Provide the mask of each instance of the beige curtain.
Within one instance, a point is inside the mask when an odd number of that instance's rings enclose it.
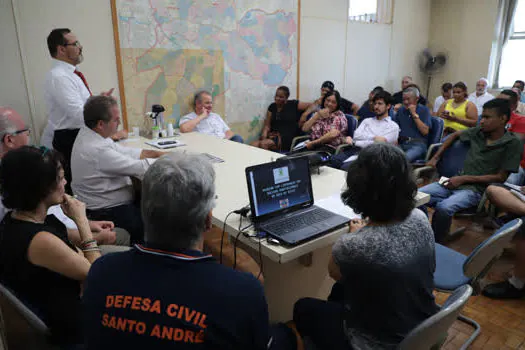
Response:
[[[392,23],[393,13],[393,1],[395,0],[377,0],[377,23],[390,24]]]

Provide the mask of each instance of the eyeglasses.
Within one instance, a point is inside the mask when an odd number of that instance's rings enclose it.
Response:
[[[67,43],[61,46],[76,46],[78,48],[82,47],[81,46],[80,42],[78,41],[76,41],[72,43]]]
[[[25,129],[18,130],[10,134],[13,135],[17,135],[25,132],[29,132],[27,133],[30,134],[30,130],[29,128],[25,128]]]

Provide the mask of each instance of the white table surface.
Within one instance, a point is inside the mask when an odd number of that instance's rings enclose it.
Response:
[[[248,192],[245,176],[245,167],[273,161],[282,155],[250,146],[198,133],[186,133],[174,138],[169,138],[165,140],[174,139],[184,142],[186,146],[168,149],[163,151],[207,153],[223,159],[225,163],[215,163],[214,168],[216,172],[216,191],[218,196],[217,205],[213,210],[213,224],[222,228],[227,214],[232,211],[239,209],[249,204]],[[262,254],[276,262],[283,263],[288,262],[317,249],[329,246],[343,233],[348,232],[347,227],[329,233],[307,242],[294,247],[287,247],[269,244],[263,239],[261,243]],[[312,173],[312,181],[314,200],[319,200],[341,192],[345,184],[346,172],[328,167],[321,167],[320,174]],[[240,216],[236,214],[231,214],[227,222],[226,231],[231,235],[237,235]],[[140,147],[144,149],[157,149],[144,143],[149,140],[142,137],[128,139],[122,144],[132,147]],[[259,239],[240,235],[239,239],[245,244],[255,249],[259,249]],[[428,202],[430,196],[426,194],[418,192],[416,199],[417,207]],[[244,227],[250,222],[244,217],[242,227]]]
[[[299,298],[312,297],[326,299],[334,282],[329,276],[327,268],[332,245],[340,235],[348,231],[346,228],[337,230],[298,246],[289,248],[267,244],[265,240],[261,241],[262,259],[260,263],[263,270],[265,291],[271,322],[285,322],[292,319],[293,305]],[[187,133],[175,138],[188,145],[168,150],[175,152],[190,152],[207,153],[222,158],[226,162],[214,164],[216,176],[217,205],[213,212],[213,224],[222,227],[227,213],[249,204],[245,174],[246,167],[271,161],[280,156],[279,154],[226,140],[196,133]],[[320,175],[312,174],[314,199],[318,200],[340,193],[345,183],[345,172],[327,167],[322,167]],[[240,240],[244,245],[253,248],[245,250],[258,261],[259,240],[240,235]],[[239,216],[234,214],[228,219],[226,230],[232,238],[238,234]],[[155,149],[143,143],[148,139],[140,138],[132,138],[121,143],[125,146]],[[418,193],[416,200],[418,206],[428,202],[429,195]],[[307,267],[296,258],[307,256],[310,263]],[[242,221],[248,223],[247,218]]]

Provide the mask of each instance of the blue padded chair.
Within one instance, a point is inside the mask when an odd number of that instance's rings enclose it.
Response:
[[[438,117],[431,116],[431,124],[429,132],[427,136],[427,142],[428,148],[427,153],[424,160],[418,160],[412,164],[418,166],[424,166],[431,158],[439,148],[442,145],[441,140],[443,136],[444,128],[444,120]]]
[[[446,334],[448,330],[459,316],[462,309],[472,294],[473,290],[471,286],[467,285],[462,285],[451,294],[438,312],[421,323],[409,333],[399,345],[399,350],[419,350],[438,349],[446,339]]]
[[[457,176],[463,168],[463,164],[469,150],[469,144],[461,141],[457,140],[443,153],[441,158],[437,165],[437,175],[442,176],[449,177]],[[423,167],[414,170],[416,178],[420,178],[422,173],[424,173],[434,169],[430,167]],[[432,158],[439,148],[439,146],[435,146],[430,149],[427,155],[428,159]]]
[[[498,260],[504,249],[511,241],[513,237],[522,224],[522,219],[516,219],[507,223],[499,229],[491,236],[475,248],[468,257],[451,249],[439,244],[435,243],[436,255],[436,267],[434,275],[434,283],[437,290],[445,292],[451,292],[462,285],[469,284],[474,289],[474,295],[479,294],[481,289],[480,282],[488,272],[494,263]],[[465,349],[473,342],[480,332],[480,327],[478,323],[473,320],[460,315],[458,319],[473,326],[476,330],[460,349]]]

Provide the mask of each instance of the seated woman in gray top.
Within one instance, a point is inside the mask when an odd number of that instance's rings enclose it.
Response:
[[[420,210],[414,208],[414,197],[418,189],[412,177],[412,171],[403,152],[394,146],[378,143],[363,149],[348,170],[347,188],[341,195],[342,201],[365,219],[351,221],[350,233],[342,235],[334,245],[328,268],[330,276],[338,282],[333,287],[341,291],[340,299],[327,301],[309,298],[300,299],[294,306],[294,319],[298,331],[302,337],[309,337],[319,349],[394,349],[413,328],[438,310],[433,295],[433,276],[435,268],[434,236],[427,218]]]

